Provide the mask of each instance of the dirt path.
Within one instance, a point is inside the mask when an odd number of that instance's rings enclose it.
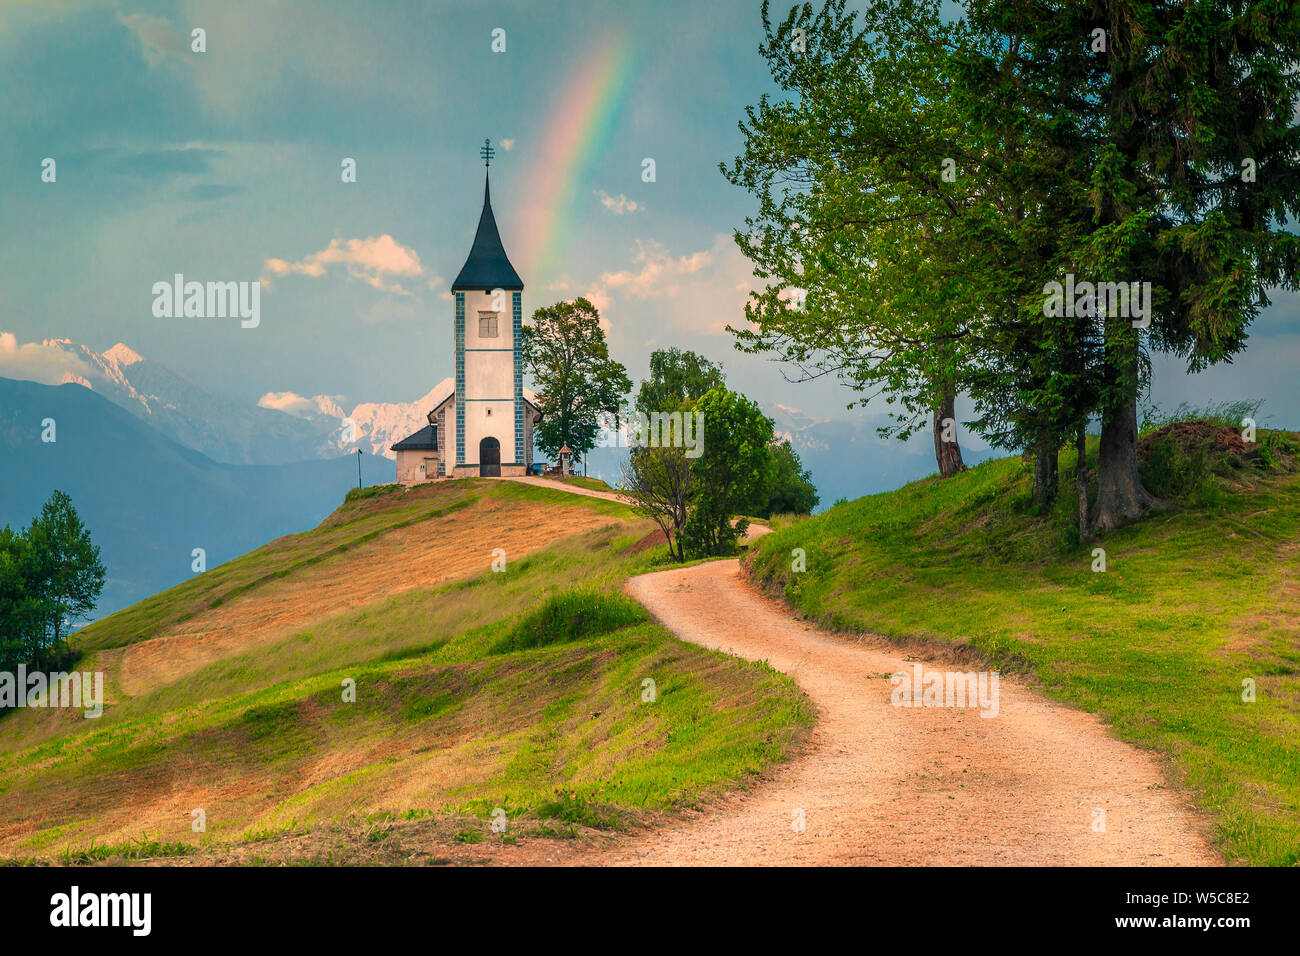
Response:
[[[1023,865],[1216,865],[1222,862],[1207,841],[1204,827],[1182,793],[1168,789],[1159,760],[1111,737],[1096,717],[1047,702],[1007,679],[1000,679],[997,717],[981,717],[979,708],[892,707],[890,673],[912,672],[914,663],[883,642],[877,645],[836,639],[792,618],[787,609],[753,591],[740,577],[738,561],[721,561],[633,578],[627,590],[682,639],[751,659],[762,659],[793,676],[822,712],[810,750],[745,795],[699,819],[652,830],[619,847],[572,860],[577,863],[692,865],[736,864]],[[1096,810],[1104,810],[1104,832],[1095,831]],[[805,831],[794,829],[801,813]]]
[[[607,492],[583,487],[556,480],[530,476],[503,476],[500,480],[504,480],[556,490],[589,497],[601,498],[601,499],[628,503],[628,499],[615,492]]]

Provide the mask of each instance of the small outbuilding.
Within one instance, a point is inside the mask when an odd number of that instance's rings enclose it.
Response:
[[[398,482],[409,485],[437,478],[439,474],[440,451],[438,441],[438,425],[430,423],[390,448],[396,453],[396,477]]]

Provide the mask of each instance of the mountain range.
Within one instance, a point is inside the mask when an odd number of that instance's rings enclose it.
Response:
[[[267,392],[257,404],[243,403],[213,391],[161,363],[149,359],[122,342],[101,353],[66,339],[46,339],[42,345],[66,353],[69,367],[60,382],[83,385],[170,437],[218,462],[271,465],[335,456],[361,448],[371,454],[392,458],[391,445],[424,426],[433,394],[451,386],[449,378],[411,403],[360,403],[347,412],[333,396],[320,395],[307,399],[288,392]]]
[[[192,549],[203,547],[210,567],[283,534],[312,527],[331,511],[357,479],[357,449],[365,484],[395,480],[390,446],[425,425],[427,411],[453,386],[447,378],[411,402],[360,403],[347,410],[335,396],[268,392],[255,405],[222,395],[120,342],[102,353],[66,339],[47,339],[42,346],[59,354],[61,384],[50,385],[0,378],[0,450],[6,453],[0,465],[0,524],[26,525],[54,487],[67,491],[103,549],[110,574],[100,611],[107,613],[177,582],[190,572]],[[904,443],[879,438],[873,418],[818,418],[786,405],[764,405],[779,437],[788,438],[819,489],[822,510],[839,500],[887,490],[935,471],[928,439]],[[588,456],[587,473],[617,485],[626,450],[597,448]],[[41,442],[42,422],[49,417],[57,422],[57,441]],[[966,451],[968,464],[988,455]]]
[[[311,528],[332,511],[358,480],[359,459],[365,485],[390,482],[396,477],[393,462],[374,456],[336,453],[330,458],[275,465],[239,465],[219,462],[177,442],[90,389],[72,383],[56,386],[0,378],[0,525],[26,526],[55,488],[67,492],[100,549],[109,576],[97,612],[105,615],[177,583],[193,572],[194,549],[202,548],[207,569],[285,534]]]

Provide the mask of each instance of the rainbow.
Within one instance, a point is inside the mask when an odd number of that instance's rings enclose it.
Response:
[[[630,86],[634,58],[631,46],[624,36],[598,45],[596,54],[576,68],[564,87],[564,92],[542,128],[547,136],[538,154],[527,160],[533,171],[525,185],[516,234],[523,238],[521,262],[525,281],[533,286],[556,279],[583,197],[593,189],[590,173],[592,164],[607,148]]]

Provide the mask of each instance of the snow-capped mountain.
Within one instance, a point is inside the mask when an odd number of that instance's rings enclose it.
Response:
[[[455,390],[452,378],[445,378],[423,396],[410,403],[360,403],[349,412],[344,410],[333,397],[322,395],[305,398],[290,392],[268,392],[259,401],[259,407],[280,411],[322,427],[328,422],[333,428],[326,446],[331,454],[360,447],[373,454],[396,458],[390,449],[393,444],[407,437],[427,424],[427,413]]]
[[[329,446],[331,433],[343,427],[338,419],[308,422],[275,410],[242,403],[214,392],[165,365],[149,359],[122,342],[100,353],[66,339],[46,339],[41,346],[64,353],[69,366],[54,384],[71,382],[84,386],[150,424],[174,440],[219,461],[237,464],[276,464],[320,458]]]
[[[220,396],[121,342],[101,353],[66,339],[47,339],[40,347],[59,362],[45,362],[47,384],[78,383],[158,428],[167,436],[220,462],[269,465],[337,457],[359,448],[371,455],[395,458],[389,447],[426,425],[428,412],[451,393],[455,383],[448,377],[411,402],[345,402],[336,396],[318,395],[308,398],[289,391],[265,393],[255,405]],[[783,404],[764,406],[779,438],[788,438],[820,490],[823,508],[837,499],[882,491],[934,472],[935,464],[928,433],[905,443],[879,437],[876,430],[882,419],[859,412],[840,418],[820,418]],[[588,459],[589,472],[612,482],[620,481],[623,450],[597,448]],[[968,465],[988,456],[962,443]]]
[[[243,403],[211,391],[165,365],[148,359],[125,343],[118,343],[101,353],[67,339],[46,339],[38,348],[44,350],[41,381],[45,384],[75,383],[93,391],[155,427],[171,439],[224,463],[269,465],[336,457],[359,448],[369,454],[395,459],[390,447],[426,425],[428,412],[453,392],[455,382],[447,377],[414,401],[345,403],[335,396],[319,395],[307,398],[290,391],[265,393],[256,404]],[[535,402],[535,393],[525,388],[525,396]]]
[[[857,412],[851,417],[831,419],[813,417],[800,410],[777,404],[763,406],[763,412],[772,419],[777,437],[788,439],[804,466],[810,470],[820,495],[822,510],[841,498],[850,499],[899,487],[903,484],[935,473],[936,465],[930,432],[924,430],[907,442],[881,437],[876,430],[885,419]],[[975,448],[963,443],[963,458],[969,466],[990,456],[986,448]]]

